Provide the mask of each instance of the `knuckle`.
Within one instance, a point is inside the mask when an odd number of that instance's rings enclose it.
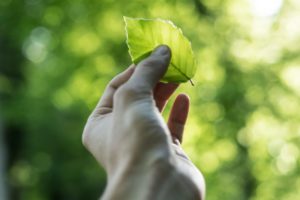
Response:
[[[116,90],[118,86],[115,84],[116,80],[120,77],[118,75],[115,77],[108,83],[107,88],[113,88],[111,89]]]
[[[81,141],[82,139],[82,144],[87,148],[88,148],[90,139],[90,133],[89,135],[90,131],[90,125],[88,124],[86,124],[83,131]]]
[[[83,146],[87,147],[88,141],[88,136],[86,132],[83,132],[82,136],[81,140],[82,138],[82,142]]]

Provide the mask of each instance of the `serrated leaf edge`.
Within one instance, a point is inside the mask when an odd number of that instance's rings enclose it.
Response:
[[[192,48],[192,44],[191,43],[183,33],[181,28],[177,27],[171,20],[167,20],[159,18],[151,18],[153,19],[139,17],[135,18],[131,17],[123,16],[123,19],[125,23],[125,27],[126,41],[127,46],[130,47],[128,39],[127,23],[126,19],[137,20],[152,21],[157,20],[166,23],[170,24],[172,26],[180,32],[178,33],[181,33],[188,43],[189,47],[190,45],[190,50],[193,58],[195,68],[197,66],[196,59],[195,61],[195,56]],[[193,86],[194,84],[192,80],[192,77],[190,77],[179,69],[177,66],[172,63],[169,64],[172,66],[181,74],[186,78],[187,78],[187,81],[190,81]],[[128,51],[132,61],[133,63],[133,56],[130,50],[130,48],[128,48]],[[135,64],[137,64],[136,62]]]

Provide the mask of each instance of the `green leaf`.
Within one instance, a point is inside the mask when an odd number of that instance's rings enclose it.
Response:
[[[154,48],[160,45],[164,44],[169,46],[172,52],[172,56],[171,61],[166,74],[162,79],[163,82],[168,82],[179,83],[189,81],[193,84],[191,80],[196,72],[196,65],[195,60],[190,41],[184,36],[180,28],[176,27],[171,21],[159,19],[150,19],[136,18],[124,17],[126,34],[127,38],[127,43],[132,62],[136,64],[143,59],[150,55]]]

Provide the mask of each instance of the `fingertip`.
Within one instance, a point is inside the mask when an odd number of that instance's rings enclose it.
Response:
[[[188,112],[190,103],[190,99],[188,95],[183,93],[179,94],[176,98],[174,103],[174,107],[176,107],[177,113],[181,113],[181,115]]]
[[[186,123],[189,111],[190,100],[188,95],[183,93],[180,93],[176,98],[171,110],[170,116],[168,122],[168,126],[173,137],[177,138],[181,143],[182,141],[184,127]]]
[[[171,48],[170,50],[169,46],[162,44],[164,45],[160,45],[156,47],[153,51],[151,55],[160,55],[167,56],[171,57]]]
[[[188,95],[184,93],[181,93],[176,97],[179,98],[183,101],[188,102],[190,102],[190,98],[189,95]]]
[[[163,77],[167,70],[170,62],[171,56],[171,52],[169,47],[165,45],[161,45],[156,48],[155,48],[150,56],[140,62],[139,62],[133,75],[130,81],[135,83],[133,84],[139,83],[140,86],[146,90],[150,91],[149,90],[153,89],[160,79]]]

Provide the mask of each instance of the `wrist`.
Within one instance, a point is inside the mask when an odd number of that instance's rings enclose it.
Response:
[[[176,169],[172,163],[171,158],[169,151],[164,149],[160,149],[143,156],[143,158],[136,158],[129,160],[125,161],[113,171],[108,172],[108,184],[106,188],[105,192],[102,198],[105,199],[150,199],[151,195],[158,189],[154,187],[160,187],[162,181],[172,173]]]
[[[119,174],[128,174],[135,173],[146,168],[150,168],[154,165],[160,161],[165,160],[169,160],[171,156],[172,152],[169,143],[170,143],[169,139],[165,134],[156,132],[151,134],[147,133],[143,135],[144,137],[148,136],[146,140],[138,140],[142,132],[135,130],[131,130],[132,136],[127,138],[123,138],[123,142],[119,142],[120,145],[116,151],[107,156],[108,159],[106,163],[106,171],[108,175],[109,179],[111,179],[111,177],[120,176]]]
[[[134,165],[123,165],[123,167],[119,167],[117,171],[109,178],[108,184],[102,199],[122,199],[126,200],[145,199],[175,199],[193,199],[198,200],[202,199],[199,188],[195,184],[186,174],[179,170],[171,156],[167,157],[160,157],[155,158],[149,157],[142,162]]]

